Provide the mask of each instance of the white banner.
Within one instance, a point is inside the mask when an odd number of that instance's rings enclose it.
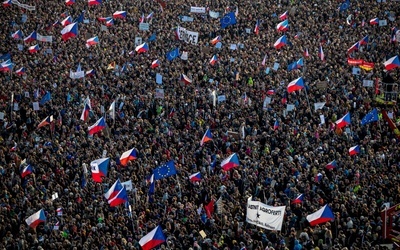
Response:
[[[219,12],[211,11],[210,9],[209,13],[210,17],[214,18],[216,18],[214,19],[219,18]]]
[[[73,72],[71,69],[70,72],[70,78],[73,79],[77,79],[84,78],[85,74],[85,72],[83,71],[79,71]]]
[[[246,221],[251,224],[270,230],[275,230],[279,231],[281,230],[285,213],[285,206],[273,207],[257,201],[251,201],[252,197],[248,198],[247,206]]]
[[[325,106],[325,102],[316,102],[318,103],[314,103],[314,107],[315,111],[319,109],[321,109]]]
[[[26,4],[19,3],[19,2],[20,1],[14,0],[12,2],[12,4],[14,4],[22,8],[26,9],[30,11],[34,11],[36,9],[35,6],[30,6]]]
[[[201,13],[206,13],[206,8],[204,7],[194,7],[192,6],[190,10],[191,13],[199,13],[203,14]]]
[[[37,40],[43,42],[48,42],[52,43],[53,39],[52,40],[52,36],[43,36],[38,33],[37,34]]]
[[[187,30],[186,29],[182,27],[178,27],[179,40],[185,41],[186,43],[197,44],[198,42],[199,33]]]
[[[126,189],[126,191],[129,191],[133,189],[133,185],[132,180],[128,180],[130,181],[123,182],[121,183],[123,187],[124,186]]]

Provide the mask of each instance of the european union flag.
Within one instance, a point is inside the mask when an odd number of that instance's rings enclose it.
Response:
[[[167,56],[167,60],[171,61],[178,57],[179,55],[179,48],[176,48],[167,53],[166,58]]]
[[[153,170],[154,177],[154,181],[157,180],[171,176],[177,174],[174,162],[173,161],[169,161],[164,165],[160,166]]]
[[[296,69],[297,69],[297,62],[294,62],[288,65],[288,69],[286,70],[290,71]]]
[[[153,34],[148,38],[148,42],[151,42],[156,40],[156,34],[155,33]]]
[[[347,0],[341,4],[339,10],[341,12],[345,11],[346,10],[350,7],[350,0]]]
[[[51,95],[49,91],[47,91],[45,95],[44,95],[40,101],[40,105],[43,105],[47,102],[51,100]]]
[[[234,12],[231,12],[227,14],[222,17],[220,21],[221,27],[223,29],[224,29],[229,26],[232,25],[236,24],[237,23],[236,19],[235,14]]]
[[[84,19],[84,12],[82,12],[77,18],[75,21],[75,22],[82,23],[83,23]]]
[[[361,125],[363,125],[374,122],[379,120],[378,113],[377,109],[375,108],[364,116],[361,121]]]

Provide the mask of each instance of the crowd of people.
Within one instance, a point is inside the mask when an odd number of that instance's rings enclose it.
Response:
[[[1,72],[0,203],[0,249],[140,249],[139,240],[159,224],[168,239],[158,249],[228,249],[233,250],[296,249],[384,249],[383,244],[381,211],[384,204],[395,205],[400,202],[399,189],[400,168],[399,139],[384,119],[364,125],[359,122],[375,105],[376,88],[363,85],[363,79],[382,79],[388,75],[397,83],[399,79],[398,70],[385,71],[384,60],[399,54],[399,41],[392,41],[393,28],[399,27],[399,1],[351,1],[344,8],[341,1],[181,1],[103,0],[100,5],[88,6],[88,1],[79,0],[68,6],[62,1],[38,1],[28,0],[23,3],[36,8],[33,12],[12,2],[1,7],[1,57],[6,61],[8,54],[14,66],[12,71]],[[248,197],[272,206],[287,206],[282,231],[271,231],[245,222]],[[124,181],[132,180],[133,190],[128,191],[131,210],[126,206],[110,207],[103,195],[117,179]],[[152,200],[148,196],[148,178],[154,169],[170,160],[174,161],[178,174],[157,181]],[[102,157],[111,158],[108,174],[100,184],[92,181],[89,162]],[[334,221],[311,227],[306,217],[326,204],[335,214]],[[83,12],[85,21],[78,23],[78,35],[64,42],[61,37],[62,20],[68,16],[75,20]],[[347,62],[348,56],[376,63],[372,70],[355,73]],[[175,38],[177,26],[199,33],[198,44],[189,44]],[[10,36],[19,29],[25,37],[34,31],[44,36],[52,36],[53,42],[32,41],[28,43]],[[25,224],[25,219],[41,209],[45,211],[46,221],[34,229]],[[221,161],[233,153],[238,155],[241,165],[226,172],[220,167]],[[93,136],[88,136],[88,127],[104,116],[108,127]],[[137,149],[138,157],[122,167],[119,160],[122,153],[131,148]],[[292,93],[287,92],[288,82],[303,76],[306,88]],[[114,25],[108,26],[98,18],[111,16],[115,11],[127,11],[126,19],[114,19]],[[95,73],[80,79],[70,79],[70,71],[75,72],[78,65],[85,71],[93,69]],[[231,12],[235,13],[237,23],[221,29],[220,18]],[[281,33],[276,30],[280,15],[287,11],[289,30]],[[178,57],[167,61],[166,54],[174,48],[187,53],[187,61]],[[80,119],[86,98],[91,99],[91,112],[86,122]],[[351,124],[341,128],[335,127],[335,122],[347,113],[351,114]],[[383,108],[396,120],[400,115],[397,105],[377,107],[380,112]],[[347,49],[365,36],[369,37],[368,42],[349,55]],[[140,54],[135,52],[137,37],[148,44],[148,51]],[[200,141],[207,128],[212,132],[212,140],[200,147]],[[273,45],[285,33],[288,43],[278,51]],[[302,57],[305,63],[298,69],[288,70],[287,66]],[[204,217],[204,208],[215,200],[215,210],[209,217]],[[27,164],[32,165],[33,173],[21,178],[21,168]],[[54,121],[47,126],[37,128],[41,121],[52,114]],[[98,36],[99,44],[86,48],[85,40]],[[191,182],[188,177],[195,172],[201,172],[201,182]],[[190,13],[191,6],[206,7],[206,13]],[[115,100],[117,112],[114,120],[107,110]],[[33,103],[40,102],[47,92],[51,93],[51,99],[34,108]],[[368,21],[375,18],[388,21],[386,25],[373,25]],[[349,156],[349,147],[360,145],[360,153]],[[304,194],[304,201],[298,205],[291,202],[300,194]],[[139,29],[140,18],[150,26],[148,31]],[[218,35],[222,46],[214,46],[209,42]],[[30,54],[28,47],[39,43],[39,51]],[[335,159],[337,168],[327,170],[326,165]],[[180,80],[182,73],[192,80],[189,84]],[[149,67],[156,58],[161,63],[158,68]],[[209,63],[214,54],[219,59],[214,66]],[[19,76],[15,71],[23,66],[27,71]],[[219,12],[219,18],[210,17],[209,11]],[[162,84],[156,83],[156,74],[162,75]],[[258,35],[254,32],[257,19],[260,25]],[[325,103],[322,108],[314,109],[314,103]],[[193,17],[192,21],[182,21],[183,16]],[[393,227],[399,226],[400,220],[395,218]],[[316,181],[316,174],[321,174],[323,179]],[[164,96],[155,95],[161,88]],[[56,212],[62,207],[62,216]]]

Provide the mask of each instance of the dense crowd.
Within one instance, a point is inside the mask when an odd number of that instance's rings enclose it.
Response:
[[[397,83],[399,79],[398,68],[386,73],[383,63],[388,58],[400,54],[398,42],[391,42],[392,27],[399,27],[399,2],[389,0],[380,2],[351,0],[349,9],[339,11],[342,2],[329,0],[323,1],[168,1],[162,11],[160,1],[104,1],[99,5],[89,7],[87,1],[79,0],[69,7],[62,1],[38,1],[26,0],[25,4],[36,6],[35,12],[13,5],[1,8],[1,55],[9,54],[15,66],[12,73],[1,72],[1,112],[5,114],[1,122],[0,161],[0,247],[4,249],[140,249],[138,241],[159,224],[167,238],[159,249],[229,249],[233,250],[288,249],[383,249],[381,210],[385,202],[393,206],[400,202],[399,189],[400,168],[398,139],[384,119],[362,126],[360,120],[374,108],[375,88],[363,86],[363,79],[382,79],[388,75]],[[249,196],[272,206],[287,206],[282,231],[271,231],[246,223],[246,205]],[[103,195],[118,178],[122,181],[132,180],[135,189],[128,191],[132,212],[126,206],[110,207]],[[157,181],[154,196],[149,201],[147,180],[154,168],[172,159],[178,171],[177,175]],[[350,56],[375,63],[374,69],[355,75],[347,62],[347,49],[368,34],[369,41]],[[83,12],[88,22],[79,23],[79,34],[65,42],[61,38],[62,25],[55,23],[70,15],[75,19]],[[237,23],[224,29],[220,28],[220,18],[190,13],[190,6],[200,6],[221,14],[236,12]],[[101,183],[92,182],[89,162],[102,157],[111,157],[108,175]],[[335,215],[334,221],[311,227],[305,217],[326,204],[331,207]],[[289,30],[285,32],[289,43],[279,51],[272,45],[283,33],[276,30],[280,15],[288,10]],[[35,41],[28,44],[9,36],[18,29],[26,36],[33,31],[54,38],[52,43]],[[197,46],[177,40],[175,32],[177,25],[200,34]],[[41,209],[46,213],[46,222],[32,230],[24,219]],[[232,153],[238,153],[240,166],[227,172],[220,168],[220,162]],[[138,152],[138,158],[124,167],[119,164],[120,154],[134,147]],[[127,18],[114,20],[114,25],[106,27],[97,18],[110,16],[118,10],[127,11]],[[88,136],[88,128],[102,116],[106,117],[107,127],[95,136]],[[154,35],[157,39],[148,42],[149,51],[141,54],[135,53],[135,37],[141,37],[144,42]],[[86,71],[94,68],[95,74],[81,79],[71,79],[69,73],[79,65]],[[289,82],[302,76],[307,88],[288,94],[286,88]],[[188,59],[166,60],[166,54],[176,47],[188,53]],[[80,119],[86,97],[91,99],[92,111],[87,122]],[[149,31],[139,30],[139,18],[152,12]],[[335,128],[335,121],[350,112],[351,124],[341,129]],[[33,173],[24,178],[20,176],[22,160],[33,167]],[[208,218],[203,218],[204,208],[212,200],[216,202],[214,213]],[[288,71],[287,65],[303,57],[305,64],[299,69]],[[51,99],[34,111],[32,103],[40,101],[47,92],[51,92]],[[200,140],[207,129],[211,130],[213,140],[200,147]],[[54,118],[53,124],[37,129],[38,123],[51,114]],[[85,47],[86,40],[97,35],[100,43],[89,48]],[[400,114],[395,104],[385,108],[396,120]],[[188,177],[199,170],[203,179],[197,183],[190,182]],[[215,36],[221,36],[222,48],[217,48],[209,43]],[[116,100],[117,114],[113,120],[107,109]],[[350,157],[348,149],[358,144],[361,149],[359,154]],[[387,20],[387,26],[371,25],[369,19]],[[37,43],[41,49],[32,55],[26,48]],[[180,80],[181,73],[187,75],[193,82],[187,85]],[[338,167],[329,171],[324,167],[335,159]],[[290,204],[301,193],[305,198],[301,204]],[[164,88],[165,98],[156,98],[156,89]],[[163,75],[163,84],[156,84],[156,73]],[[324,108],[315,110],[313,103],[325,102]],[[256,21],[260,19],[259,34],[253,33]],[[193,22],[182,22],[181,16],[194,17]],[[219,61],[213,66],[208,61],[216,54]],[[157,58],[161,65],[154,69],[149,66]],[[26,73],[20,76],[13,71],[26,67]],[[223,95],[227,100],[214,102],[213,97]],[[321,46],[324,53],[324,61],[317,53]],[[294,104],[294,110],[287,111],[287,104]],[[314,180],[319,172],[324,177],[319,181]],[[62,216],[57,215],[56,208],[63,208]],[[400,226],[400,220],[394,219],[394,226]],[[241,44],[233,51],[230,44]],[[265,105],[265,97],[271,98],[271,102]],[[280,64],[276,70],[272,69],[275,62]],[[51,199],[56,192],[59,198]],[[321,124],[321,114],[326,122]]]

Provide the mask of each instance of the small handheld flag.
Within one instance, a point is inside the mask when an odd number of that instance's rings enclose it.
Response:
[[[88,131],[89,135],[93,135],[102,131],[106,126],[105,120],[104,117],[101,117],[97,122],[88,128]]]
[[[165,234],[164,236],[161,226],[157,226],[157,227],[143,237],[139,240],[139,243],[142,249],[143,250],[148,250],[152,249],[165,242],[166,240]]]
[[[287,88],[288,93],[291,93],[296,91],[299,90],[303,89],[305,87],[304,85],[304,81],[302,77],[300,77],[296,79],[289,83],[288,87]]]
[[[196,173],[189,176],[189,180],[192,182],[197,182],[201,181],[201,173],[199,172]]]
[[[212,135],[210,129],[207,129],[207,130],[203,136],[201,142],[200,141],[200,146],[203,146],[204,144],[205,143],[212,140]]]

